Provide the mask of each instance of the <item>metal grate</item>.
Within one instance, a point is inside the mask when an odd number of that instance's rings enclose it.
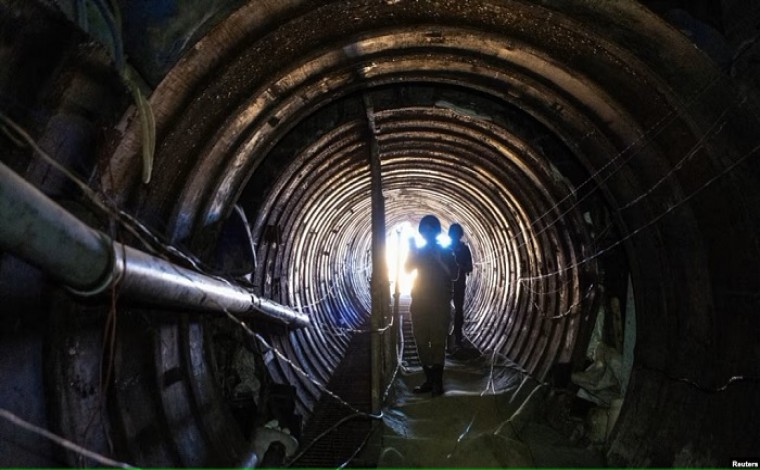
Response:
[[[293,465],[300,468],[329,467],[336,468],[351,458],[362,445],[372,429],[372,422],[367,418],[362,417],[351,419],[334,428],[340,420],[355,413],[347,406],[327,394],[323,394],[305,428],[302,436],[303,448],[309,448]],[[336,369],[328,384],[328,389],[359,411],[370,413],[371,409],[371,376],[370,333],[359,333],[354,335],[341,362]]]

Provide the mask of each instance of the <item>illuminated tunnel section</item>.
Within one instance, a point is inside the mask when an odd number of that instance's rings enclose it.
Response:
[[[468,330],[474,344],[485,350],[501,352],[515,358],[541,378],[555,362],[570,362],[582,311],[582,287],[590,290],[594,267],[564,270],[560,268],[581,258],[589,236],[579,211],[571,202],[573,187],[547,159],[526,143],[527,139],[542,137],[545,146],[561,153],[552,155],[555,160],[567,160],[569,153],[545,128],[518,110],[490,105],[504,123],[497,123],[491,117],[470,115],[442,97],[488,106],[487,96],[469,95],[465,91],[415,85],[371,91],[372,102],[388,103],[389,109],[373,108],[382,169],[388,231],[405,220],[416,224],[423,214],[432,213],[440,217],[445,227],[454,222],[462,223],[478,264],[469,282],[468,309],[472,314],[472,325]],[[254,238],[261,240],[259,280],[264,292],[309,314],[318,327],[295,333],[288,348],[296,351],[302,365],[313,377],[327,377],[347,344],[346,337],[334,333],[358,329],[370,310],[371,245],[369,155],[366,117],[348,115],[345,121],[305,143],[289,164],[277,173],[282,174],[254,214],[260,214],[253,226]],[[312,128],[312,122],[321,122],[337,108],[362,112],[361,96],[351,95],[309,118],[301,127]],[[238,203],[245,208],[266,184],[255,175]],[[265,233],[276,233],[284,243],[267,243]],[[522,136],[504,127],[518,122]],[[280,149],[274,148],[271,159],[281,161]],[[311,136],[297,127],[289,135]],[[284,137],[288,150],[294,146],[291,139]],[[586,294],[586,310],[594,302]],[[423,106],[422,100],[439,97]]]
[[[289,332],[254,323],[253,327],[283,354],[269,357],[268,369],[275,380],[296,385],[299,411],[308,417],[322,390],[291,366],[291,362],[313,379],[326,383],[342,358],[353,330],[364,328],[370,306],[370,197],[369,144],[374,137],[380,150],[387,229],[433,212],[445,225],[461,222],[477,263],[466,294],[471,321],[465,331],[477,348],[506,355],[541,380],[551,378],[555,365],[581,369],[595,316],[605,295],[631,296],[635,315],[635,351],[624,405],[606,451],[613,466],[663,466],[722,465],[732,456],[754,452],[760,419],[746,419],[759,410],[756,293],[760,291],[758,271],[758,104],[756,96],[738,86],[677,31],[635,2],[464,0],[394,1],[350,0],[247,2],[195,43],[154,89],[150,101],[156,118],[157,144],[152,182],[141,184],[140,121],[132,116],[113,126],[118,139],[100,153],[93,184],[174,244],[207,261],[234,206],[242,208],[251,224],[258,262],[251,280],[256,292],[308,314],[314,326]],[[236,461],[247,438],[235,429],[219,395],[208,323],[190,316],[142,326],[139,315],[124,316],[120,324],[110,420],[126,454],[145,466],[204,466]],[[77,398],[63,386],[51,405],[83,428],[90,416],[72,409]],[[53,366],[79,371],[81,358],[56,356]],[[367,112],[375,118],[377,135],[368,134]],[[92,339],[91,356],[98,357],[99,343]]]

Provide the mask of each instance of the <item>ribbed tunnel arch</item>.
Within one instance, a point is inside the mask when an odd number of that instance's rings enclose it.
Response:
[[[137,118],[118,128],[120,135],[104,151],[90,181],[173,244],[208,262],[226,221],[238,206],[249,220],[258,263],[249,281],[256,292],[309,315],[313,327],[287,333],[260,323],[251,326],[279,351],[266,364],[273,380],[296,385],[299,412],[307,416],[324,390],[312,381],[327,382],[343,356],[352,331],[365,329],[370,308],[371,220],[370,142],[379,147],[388,236],[396,225],[433,212],[445,224],[461,222],[477,263],[466,296],[471,317],[466,332],[477,348],[509,357],[541,381],[560,365],[580,370],[596,315],[607,295],[634,299],[636,351],[624,408],[607,450],[610,465],[716,464],[738,452],[751,452],[758,425],[737,418],[757,404],[757,351],[751,331],[760,331],[751,301],[735,292],[757,293],[757,101],[749,91],[740,89],[682,35],[639,4],[618,2],[508,1],[330,1],[311,3],[294,0],[243,4],[196,43],[153,89],[150,99],[157,122],[157,147],[151,183],[140,183],[142,138]],[[144,377],[113,392],[112,423],[129,456],[144,465],[188,465],[233,462],[244,452],[244,438],[219,396],[213,322],[171,315],[155,325],[127,319],[116,354],[116,374],[122,379],[150,367],[163,389]],[[153,441],[144,433],[153,418],[168,432]],[[82,427],[83,416],[61,419]],[[65,392],[56,406],[67,409]]]
[[[523,139],[540,135],[547,141],[551,138],[547,131],[530,136],[515,136],[487,118],[474,118],[430,102],[427,107],[407,105],[389,110],[374,109],[380,149],[388,230],[406,220],[418,221],[422,214],[437,213],[446,225],[458,221],[468,228],[468,238],[479,262],[470,285],[472,309],[490,328],[473,327],[473,332],[491,331],[487,341],[504,343],[510,334],[496,335],[492,331],[507,329],[516,319],[507,312],[516,310],[516,289],[533,288],[540,296],[532,303],[544,305],[542,315],[559,317],[579,296],[573,274],[567,274],[569,288],[553,287],[549,296],[564,297],[563,305],[544,306],[547,295],[541,295],[542,282],[518,278],[535,276],[560,264],[554,258],[579,259],[578,245],[566,244],[567,235],[558,234],[554,222],[561,210],[578,213],[571,203],[559,204],[560,199],[572,196],[568,183],[532,152]],[[288,304],[307,305],[313,311],[335,316],[330,299],[357,299],[337,311],[369,312],[370,189],[366,124],[363,115],[321,136],[300,153],[291,167],[276,173],[293,176],[280,181],[255,213],[263,214],[254,225],[255,235],[274,227],[288,243],[282,247],[260,252],[263,269],[259,285],[277,292],[285,292]],[[402,93],[421,99],[445,96],[445,90],[413,85],[402,90],[386,89],[378,93],[378,103],[384,93],[388,102],[397,107]],[[247,207],[248,196],[255,199],[265,185],[255,175],[238,203]],[[583,239],[585,223],[580,216],[564,218],[572,221],[579,239]],[[569,351],[577,333],[572,327],[566,332],[559,328]],[[557,358],[554,352],[536,369],[541,376]],[[531,118],[523,115],[519,125],[527,129]],[[309,119],[319,121],[329,108]],[[277,268],[277,257],[290,261]],[[358,96],[349,96],[357,108]],[[557,151],[567,151],[556,142]],[[267,279],[279,285],[267,285]]]

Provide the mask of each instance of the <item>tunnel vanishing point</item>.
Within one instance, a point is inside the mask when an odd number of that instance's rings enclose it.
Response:
[[[386,233],[429,212],[464,226],[477,264],[468,288],[468,336],[477,349],[505,355],[538,380],[572,388],[565,377],[588,366],[586,351],[599,315],[606,319],[605,341],[619,348],[624,371],[623,406],[603,449],[609,466],[729,466],[732,460],[760,459],[760,41],[760,7],[750,1],[391,0],[55,1],[3,0],[0,4],[0,160],[15,180],[3,179],[2,198],[29,184],[116,249],[101,269],[127,264],[127,247],[257,299],[256,314],[242,322],[193,308],[203,302],[184,291],[170,299],[153,281],[133,296],[117,282],[75,285],[64,281],[76,270],[94,271],[97,262],[77,262],[78,251],[47,232],[27,229],[41,217],[36,206],[0,221],[4,234],[15,229],[25,243],[3,241],[0,255],[0,466],[80,466],[87,460],[9,419],[18,418],[101,454],[140,466],[231,466],[242,460],[252,419],[265,413],[264,398],[283,388],[293,391],[294,413],[306,423],[327,382],[343,357],[353,332],[367,330],[372,309],[372,153],[379,161]],[[24,247],[38,239],[48,250],[28,257]]]

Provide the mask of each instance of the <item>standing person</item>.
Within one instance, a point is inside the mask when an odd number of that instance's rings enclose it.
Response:
[[[426,215],[420,221],[418,230],[427,243],[419,249],[410,238],[410,252],[405,265],[406,271],[417,270],[417,275],[412,289],[410,310],[414,336],[417,346],[418,353],[426,378],[425,382],[414,389],[415,393],[432,392],[433,396],[441,395],[443,391],[443,374],[446,342],[450,317],[451,285],[457,271],[456,263],[452,251],[441,246],[436,238],[441,232],[441,224],[434,215]]]
[[[453,285],[454,321],[454,335],[456,344],[459,348],[463,346],[464,302],[464,298],[466,287],[466,279],[473,269],[471,252],[467,244],[461,241],[464,234],[463,229],[459,223],[454,223],[449,228],[448,234],[451,240],[451,246],[457,265],[457,275]]]

